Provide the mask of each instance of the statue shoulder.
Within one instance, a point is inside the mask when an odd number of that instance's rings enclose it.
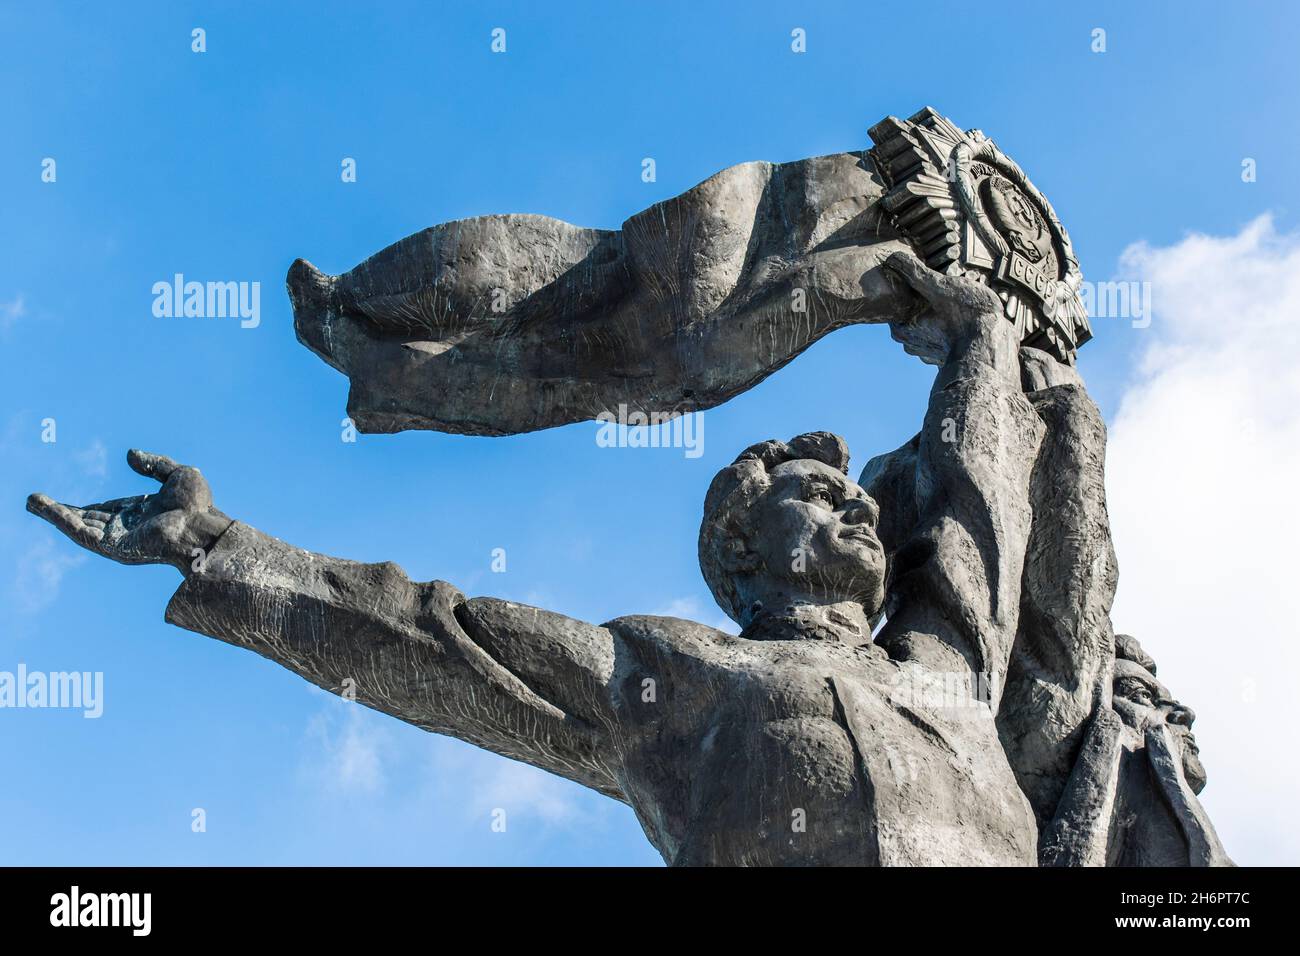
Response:
[[[739,640],[734,636],[716,628],[676,617],[657,615],[631,615],[614,619],[604,625],[629,652],[637,656],[669,657],[714,661],[738,652]]]

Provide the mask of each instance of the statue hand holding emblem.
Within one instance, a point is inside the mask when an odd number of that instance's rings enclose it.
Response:
[[[965,133],[928,106],[905,122],[891,116],[871,129],[873,161],[890,188],[883,201],[895,224],[930,267],[949,275],[967,275],[978,279],[996,291],[1006,318],[1015,326],[1020,341],[1072,365],[1077,348],[1092,337],[1087,315],[1078,293],[1082,278],[1065,230],[1044,196],[1033,186],[1020,168],[977,129]]]

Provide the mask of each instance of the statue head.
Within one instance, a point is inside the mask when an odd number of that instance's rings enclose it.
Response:
[[[828,605],[849,601],[859,603],[869,617],[874,617],[882,606],[886,556],[875,532],[879,513],[876,504],[859,485],[847,477],[848,449],[842,438],[826,432],[814,432],[783,442],[771,440],[750,447],[714,478],[707,493],[699,540],[699,560],[706,581],[722,610],[743,627],[748,626],[759,609],[775,610],[796,604]]]
[[[1170,692],[1157,679],[1155,662],[1130,635],[1116,634],[1116,658],[1112,681],[1113,695],[1112,706],[1123,722],[1141,738],[1151,727],[1165,725],[1175,746],[1180,749],[1184,776],[1193,792],[1199,794],[1206,784],[1206,775],[1191,728],[1195,718],[1194,712],[1173,698]]]

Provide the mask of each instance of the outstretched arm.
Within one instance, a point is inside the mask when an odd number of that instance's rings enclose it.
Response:
[[[969,669],[988,678],[991,704],[996,709],[1018,621],[1021,577],[1030,524],[1029,479],[1044,427],[1021,391],[1017,330],[1005,318],[997,295],[978,281],[936,273],[911,255],[894,255],[886,264],[917,296],[918,316],[890,328],[909,351],[940,363],[916,449],[916,498],[918,523],[894,557],[888,622],[878,640],[897,658],[918,660],[938,670]]]
[[[621,800],[603,687],[613,667],[612,637],[607,630],[536,609],[488,599],[469,600],[446,582],[414,583],[394,563],[362,564],[303,551],[215,511],[208,488],[199,470],[135,450],[127,457],[134,470],[164,482],[159,493],[76,509],[33,494],[27,507],[88,549],[124,563],[168,563],[179,568],[186,578],[167,607],[167,621],[248,649],[277,662],[315,684],[430,731],[446,734],[548,770]]]

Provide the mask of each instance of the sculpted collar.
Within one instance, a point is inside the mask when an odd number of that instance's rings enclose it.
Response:
[[[793,604],[776,611],[760,607],[754,612],[750,622],[739,635],[743,640],[825,640],[852,646],[872,643],[872,635],[869,630],[833,608],[810,604]]]

